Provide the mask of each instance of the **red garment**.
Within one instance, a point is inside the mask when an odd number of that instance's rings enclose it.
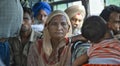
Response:
[[[42,40],[38,40],[38,43],[33,45],[32,45],[30,49],[31,49],[29,53],[28,60],[28,66],[70,66],[70,59],[71,55],[70,50],[71,52],[71,47],[68,43],[68,39],[66,43],[67,43],[65,46],[61,47],[57,50],[53,50],[53,51],[50,56],[47,56],[43,50],[42,44]]]
[[[120,41],[116,39],[107,39],[107,40],[104,40],[99,43],[96,44],[92,44],[91,47],[88,49],[88,55],[90,60],[89,62],[92,60],[92,61],[95,61],[96,58],[99,59],[100,58],[100,59],[103,58],[104,59],[103,61],[105,60],[105,58],[107,59],[107,58],[113,58],[114,61],[116,61],[116,62],[120,62]],[[101,61],[99,60],[100,62],[97,61],[96,63],[99,63],[102,62],[102,60]],[[109,60],[107,61],[106,62],[108,62]],[[115,60],[115,59],[117,59]],[[118,61],[117,61],[118,60]],[[104,63],[105,63],[105,62]]]

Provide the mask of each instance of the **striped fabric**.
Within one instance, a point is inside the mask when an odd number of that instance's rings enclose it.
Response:
[[[111,58],[115,59],[120,60],[120,41],[116,39],[108,39],[106,40],[105,40],[97,44],[92,44],[88,50],[88,55],[90,59],[93,58],[91,59],[98,58]]]

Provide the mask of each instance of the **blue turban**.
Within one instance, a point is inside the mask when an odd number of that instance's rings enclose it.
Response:
[[[44,10],[47,14],[48,16],[51,12],[51,6],[46,2],[39,2],[35,4],[32,9],[34,13],[34,17],[36,17],[38,14],[40,10]]]

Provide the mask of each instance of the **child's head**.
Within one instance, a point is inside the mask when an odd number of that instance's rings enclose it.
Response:
[[[104,36],[107,30],[106,22],[100,17],[98,16],[91,16],[86,19],[85,20],[82,27],[82,34],[84,37],[92,42],[96,43],[99,42],[103,37],[104,39]]]

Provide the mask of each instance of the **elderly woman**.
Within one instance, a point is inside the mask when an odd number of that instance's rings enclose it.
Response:
[[[45,27],[43,31],[43,37],[44,35],[43,39],[38,40],[36,44],[33,44],[30,48],[30,50],[28,58],[28,66],[70,66],[70,62],[71,52],[70,54],[71,49],[71,45],[68,41],[68,40],[67,36],[68,38],[72,33],[71,22],[70,24],[69,18],[66,14],[65,12],[58,10],[57,10],[53,12],[49,15],[45,24]]]
[[[80,34],[81,34],[81,29],[83,22],[84,19],[86,14],[85,9],[83,5],[75,5],[71,6],[65,10],[65,11],[69,17],[72,25],[72,27],[73,33],[72,31],[73,36]]]

